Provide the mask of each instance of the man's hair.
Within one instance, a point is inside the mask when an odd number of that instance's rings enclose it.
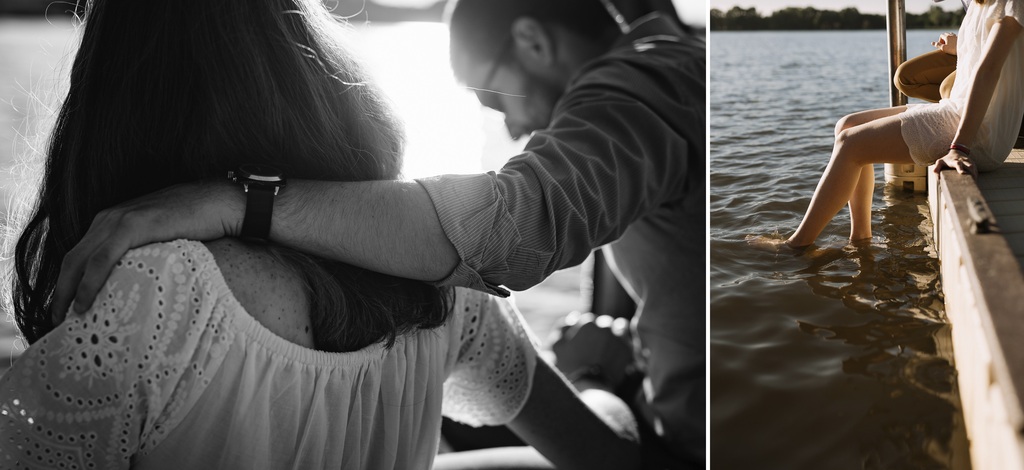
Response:
[[[70,85],[45,150],[45,171],[35,206],[16,245],[12,299],[16,320],[27,341],[34,342],[53,328],[49,310],[63,257],[83,236],[98,211],[177,183],[226,177],[226,172],[244,163],[274,165],[291,178],[344,181],[395,179],[402,169],[403,133],[382,96],[339,43],[340,26],[317,0],[200,0],[186,1],[95,0],[87,3],[81,43],[71,70]],[[307,287],[316,348],[329,351],[351,351],[383,339],[392,345],[397,333],[441,325],[449,314],[450,290],[372,272],[272,245],[265,248],[293,269]]]
[[[448,0],[445,17],[450,29],[450,47],[453,63],[457,56],[467,57],[473,61],[491,60],[500,54],[503,45],[507,44],[513,22],[520,17],[531,17],[543,23],[557,24],[596,41],[604,41],[618,30],[615,22],[599,0]]]

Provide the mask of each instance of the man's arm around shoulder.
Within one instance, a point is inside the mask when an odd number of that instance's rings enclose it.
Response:
[[[428,195],[417,183],[396,181],[334,182],[292,181],[275,202],[270,236],[272,241],[325,258],[333,259],[392,275],[426,281],[441,280],[454,270],[459,260],[457,253],[444,234]],[[81,241],[65,257],[55,293],[52,311],[59,322],[73,301],[76,313],[88,310],[117,260],[129,249],[154,242],[185,238],[207,241],[240,234],[245,208],[244,193],[231,183],[207,181],[174,186],[100,212]]]

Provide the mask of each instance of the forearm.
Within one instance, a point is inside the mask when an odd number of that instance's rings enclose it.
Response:
[[[454,269],[459,259],[454,247],[444,234],[429,196],[417,183],[400,181],[327,182],[291,180],[275,203],[271,234],[272,241],[321,257],[341,261],[375,271],[412,279],[431,281],[442,279]]]
[[[991,65],[983,62],[977,73],[968,93],[962,112],[960,122],[952,142],[969,147],[972,146],[985,115],[994,91],[994,85],[999,76],[1000,69],[996,69]]]
[[[596,414],[575,395],[563,377],[544,361],[539,358],[529,399],[520,414],[507,425],[527,443],[534,447],[559,468],[602,469],[625,469],[638,467],[639,462],[639,441],[631,416],[624,419],[621,414],[609,413]],[[596,401],[607,400],[605,396],[591,395]]]
[[[457,253],[442,231],[429,197],[415,182],[379,181],[354,183],[293,181],[275,199],[270,236],[271,240],[315,255],[406,278],[428,281],[443,279],[458,263]],[[176,185],[102,211],[96,217],[86,235],[65,257],[54,295],[52,311],[56,322],[61,321],[74,300],[74,312],[84,312],[89,308],[117,262],[129,249],[155,242],[184,238],[207,241],[241,234],[247,199],[238,186],[223,180]]]

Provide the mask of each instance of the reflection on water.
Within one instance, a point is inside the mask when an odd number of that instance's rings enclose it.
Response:
[[[832,125],[845,113],[887,105],[884,31],[872,32],[762,33],[711,33],[712,88],[711,395],[712,460],[715,468],[888,468],[899,469],[966,468],[968,459],[950,344],[925,197],[893,188],[876,188],[873,217],[874,237],[869,243],[847,244],[849,219],[844,210],[813,247],[803,253],[769,253],[749,247],[744,240],[747,235],[788,234],[797,226],[831,151]],[[910,32],[907,41],[922,52],[936,32]]]

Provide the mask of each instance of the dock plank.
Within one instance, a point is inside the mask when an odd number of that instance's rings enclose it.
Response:
[[[1024,199],[1024,187],[1007,187],[1005,188],[980,188],[987,201],[991,202],[997,202],[1010,201],[1019,202]]]
[[[998,201],[990,202],[989,206],[998,221],[1000,216],[1017,215],[1024,214],[1024,209],[1020,200],[1014,201]]]
[[[1019,233],[1005,234],[1004,232],[1004,237],[1005,237],[1015,257],[1019,257],[1022,256],[1021,253],[1024,253],[1024,233]]]
[[[965,424],[971,443],[970,453],[973,467],[1024,470],[1024,344],[1024,302],[1019,301],[1024,286],[1024,190],[1024,153],[1015,149],[1006,164],[997,171],[981,174],[977,180],[948,170],[939,178],[932,174],[928,177],[929,200],[940,262],[946,313],[953,327],[952,339]],[[998,233],[972,233],[968,200],[981,198],[997,221]]]
[[[991,174],[985,174],[978,182],[979,188],[983,191],[995,189],[1014,188],[1018,187],[1019,183],[1019,176],[1011,174],[1011,175],[1002,176]]]
[[[1005,233],[1014,233],[1024,231],[1024,215],[1019,214],[1013,215],[997,214],[999,228]]]
[[[1014,256],[1019,260],[1024,259],[1024,232],[1024,207],[1024,149],[1014,148],[1005,163],[997,171],[981,174],[977,181],[977,186],[989,207],[1008,243]],[[1022,267],[1024,263],[1019,262],[1017,266]]]

